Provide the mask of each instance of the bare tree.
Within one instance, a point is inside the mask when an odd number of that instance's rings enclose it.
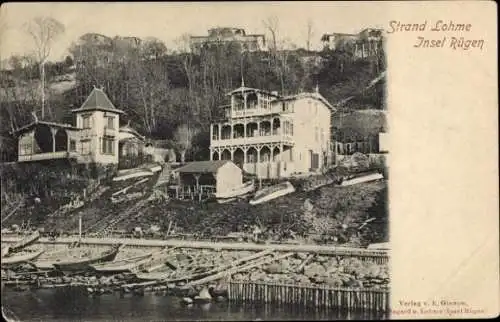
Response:
[[[53,41],[61,34],[65,32],[65,26],[56,19],[49,17],[35,17],[33,20],[25,24],[25,28],[27,32],[32,38],[35,44],[35,53],[40,70],[41,90],[42,120],[45,115],[45,64],[51,52]]]
[[[312,19],[309,18],[307,22],[306,39],[306,48],[308,52],[311,50],[311,41],[313,37],[314,33],[314,27]]]
[[[266,29],[269,33],[271,37],[271,49],[273,53],[275,53],[277,49],[278,42],[279,22],[278,18],[275,16],[271,16],[264,20],[263,19],[263,24]]]
[[[196,134],[196,129],[189,126],[190,125],[182,124],[175,130],[174,136],[176,148],[181,157],[181,163],[185,163],[185,156],[187,151],[192,147],[193,139]]]

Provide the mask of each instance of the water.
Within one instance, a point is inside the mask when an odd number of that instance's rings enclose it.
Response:
[[[4,289],[2,293],[2,305],[5,309],[7,318],[24,321],[154,321],[213,321],[298,320],[334,320],[357,319],[383,319],[383,316],[365,313],[345,313],[335,312],[301,311],[291,308],[279,308],[269,305],[262,306],[238,305],[225,302],[201,304],[195,304],[189,308],[183,305],[180,298],[150,294],[140,296],[126,295],[122,297],[118,294],[107,294],[96,297],[89,296],[80,290],[70,289],[46,289],[19,291]],[[14,317],[10,312],[14,313]]]

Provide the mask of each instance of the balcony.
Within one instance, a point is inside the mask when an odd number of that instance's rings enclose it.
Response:
[[[265,108],[256,104],[254,108],[249,108],[245,109],[241,106],[235,106],[235,108],[232,112],[230,108],[227,108],[225,114],[226,118],[239,118],[244,117],[261,116],[265,115],[274,114],[288,113],[290,111],[284,109],[282,105],[275,105],[269,108]]]
[[[111,128],[106,126],[104,128],[104,135],[107,136],[116,136],[116,132],[117,132],[115,128]]]
[[[59,151],[58,152],[54,152],[40,153],[35,154],[19,155],[18,160],[18,162],[41,161],[44,160],[65,159],[73,158],[77,158],[79,154],[75,152]]]
[[[221,139],[212,138],[211,143],[211,147],[220,147],[236,145],[254,145],[259,144],[278,143],[282,143],[288,145],[293,145],[293,139],[291,135],[268,135],[266,136],[262,136],[244,137]]]
[[[85,128],[80,131],[80,138],[83,139],[90,139],[93,135],[94,134],[92,129],[90,128]]]

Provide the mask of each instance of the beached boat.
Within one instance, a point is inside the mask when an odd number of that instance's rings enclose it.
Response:
[[[252,205],[259,204],[288,194],[294,192],[295,190],[294,186],[290,182],[286,181],[287,182],[279,183],[279,184],[264,188],[256,192],[255,196],[248,202]]]
[[[390,246],[389,242],[385,242],[381,243],[376,243],[368,245],[367,249],[374,250],[390,250]]]
[[[133,169],[127,170],[115,177],[113,179],[114,182],[118,181],[122,181],[134,178],[142,177],[147,176],[153,176],[154,172],[148,169],[140,168],[135,168],[137,169]]]
[[[120,246],[114,246],[109,249],[98,253],[94,255],[89,251],[83,256],[79,258],[71,258],[63,260],[53,264],[55,268],[61,271],[81,271],[89,269],[91,264],[109,261],[113,261],[120,250]]]
[[[255,189],[255,186],[254,181],[249,181],[239,186],[224,192],[217,192],[214,196],[218,199],[228,199],[233,198],[247,194],[251,192]]]
[[[130,273],[131,272],[137,275],[138,274],[148,273],[152,271],[156,270],[165,266],[165,263],[175,259],[176,254],[171,251],[175,248],[166,248],[162,250],[154,253],[152,253],[150,257],[143,260],[137,265],[130,269]]]
[[[83,252],[83,248],[79,248],[71,249],[67,248],[67,249],[53,251],[49,252],[45,252],[34,261],[33,260],[33,265],[38,269],[42,270],[46,270],[55,269],[53,265],[62,259],[71,257],[71,253],[75,253],[76,250]]]
[[[23,248],[31,245],[37,241],[40,237],[40,233],[37,231],[35,231],[35,232],[24,238],[20,241],[16,243],[11,246],[9,246],[10,252],[14,252],[19,250]]]
[[[11,255],[7,254],[4,258],[2,255],[1,262],[1,266],[2,268],[16,265],[32,261],[41,255],[44,251],[45,250],[37,250],[35,251],[23,252]]]
[[[135,268],[139,266],[148,262],[151,258],[153,254],[149,253],[146,254],[138,255],[118,260],[115,260],[111,262],[101,263],[90,265],[95,271],[109,273],[116,273],[131,272]]]
[[[340,186],[348,186],[364,182],[369,182],[384,179],[383,175],[377,172],[378,173],[371,173],[363,175],[358,176],[348,177],[341,182]]]

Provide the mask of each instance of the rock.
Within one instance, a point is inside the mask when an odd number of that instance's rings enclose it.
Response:
[[[313,210],[314,208],[314,206],[308,197],[304,202],[303,207],[305,211],[309,211],[309,212]]]
[[[320,263],[324,263],[328,261],[328,258],[324,256],[317,256],[315,259],[316,262]]]
[[[280,273],[282,272],[282,268],[280,264],[276,263],[272,263],[268,265],[264,268],[264,270],[266,273],[275,274]]]
[[[211,300],[212,298],[207,287],[204,287],[199,294],[200,295],[195,296],[194,300],[198,301],[202,301],[206,302]]]
[[[231,277],[235,280],[243,280],[243,274],[239,273],[235,274]]]
[[[308,256],[308,254],[306,253],[299,252],[298,254],[297,252],[297,257],[301,260],[305,260]]]
[[[223,296],[218,296],[214,299],[218,302],[221,302],[226,301],[226,298]]]
[[[306,284],[310,282],[310,280],[307,276],[301,275],[295,275],[293,278],[295,282],[302,284]]]
[[[253,281],[258,281],[264,278],[267,275],[263,272],[257,271],[255,272],[253,272],[250,276],[250,280]]]
[[[312,264],[306,266],[304,270],[304,275],[310,278],[316,276],[322,276],[326,275],[326,271],[324,267],[321,265],[316,263],[312,263]]]
[[[182,300],[182,303],[186,305],[190,305],[193,304],[194,300],[188,297],[184,297]]]
[[[337,277],[329,277],[325,279],[325,284],[329,285],[327,286],[337,287],[341,287],[343,285],[343,281]]]

